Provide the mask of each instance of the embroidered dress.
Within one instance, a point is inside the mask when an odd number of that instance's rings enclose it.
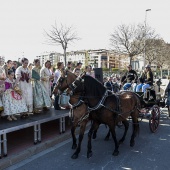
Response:
[[[46,107],[50,107],[51,105],[51,100],[44,86],[43,86],[41,81],[40,80],[40,69],[36,67],[35,66],[32,70],[32,77],[33,93],[33,98],[34,108],[38,109],[41,108]]]
[[[16,69],[16,73],[15,73],[17,81],[19,81],[19,88],[21,89],[22,93],[22,95],[24,99],[26,101],[27,109],[28,107],[28,112],[32,112],[33,110],[33,97],[32,84],[30,83],[31,73],[29,69],[28,68],[24,68],[21,66]]]
[[[40,71],[40,77],[41,81],[47,92],[50,98],[51,94],[51,80],[50,79],[51,73],[49,69],[45,67],[43,67]]]
[[[5,81],[4,80],[0,80],[0,111],[4,110],[3,109],[2,96],[5,90]],[[0,68],[0,79],[7,77],[6,76],[5,71],[1,66]]]
[[[4,112],[3,112],[2,116],[11,115],[18,113],[28,112],[26,111],[28,111],[24,98],[13,90],[14,85],[15,81],[14,80],[12,81],[7,78],[5,81],[5,89],[6,89],[2,97],[3,104],[4,108]]]

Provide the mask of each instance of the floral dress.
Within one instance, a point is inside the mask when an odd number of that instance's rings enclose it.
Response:
[[[33,93],[33,98],[34,108],[38,109],[41,108],[46,107],[50,107],[51,105],[51,100],[45,88],[40,80],[40,69],[36,67],[35,66],[32,70],[32,77]]]
[[[19,85],[20,90],[21,88],[23,98],[25,99],[28,110],[28,112],[33,112],[33,94],[32,85],[30,81],[31,77],[31,72],[28,68],[24,68],[21,66],[17,68],[15,73],[17,81]]]
[[[1,67],[0,68],[0,110],[1,112],[3,109],[2,96],[5,90],[5,81],[3,80],[1,80],[2,78],[6,78],[5,70]]]
[[[13,90],[14,85],[15,81],[14,80],[12,81],[7,78],[5,81],[5,92],[3,94],[2,99],[3,103],[4,111],[2,115],[2,116],[11,115],[18,113],[28,112],[26,111],[28,111],[24,98]]]

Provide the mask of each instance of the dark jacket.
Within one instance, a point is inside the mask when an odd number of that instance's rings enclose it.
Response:
[[[148,71],[148,72],[144,74],[146,74],[145,83],[151,85],[153,85],[153,75],[152,71]]]
[[[139,82],[143,84],[145,81],[146,77],[146,73],[144,71],[141,76],[139,78]]]
[[[137,82],[138,76],[136,72],[137,71],[131,70],[130,70],[126,72],[121,79],[121,82],[124,83],[131,83],[134,79],[135,84]]]
[[[109,81],[108,81],[104,83],[104,85],[107,89],[112,91],[113,89],[113,83]]]

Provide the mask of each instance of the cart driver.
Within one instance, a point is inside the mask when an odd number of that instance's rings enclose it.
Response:
[[[132,69],[132,65],[128,65],[127,68],[128,69],[126,73],[125,73],[121,79],[121,84],[123,85],[123,89],[125,90],[129,89],[132,85],[132,83],[137,83],[138,77],[138,76],[135,70]],[[135,91],[134,88],[133,91]]]

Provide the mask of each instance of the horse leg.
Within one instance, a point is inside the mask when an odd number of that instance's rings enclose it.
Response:
[[[104,140],[107,141],[109,140],[110,134],[110,128]]]
[[[70,157],[73,159],[77,159],[78,158],[78,154],[79,154],[81,149],[81,145],[83,138],[86,126],[86,125],[88,121],[89,120],[86,120],[82,122],[80,128],[79,139],[77,148],[73,155]]]
[[[93,157],[92,156],[92,149],[91,138],[94,133],[97,132],[98,127],[99,129],[99,124],[98,123],[93,121],[93,123],[88,133],[88,139],[87,152],[87,158]]]
[[[113,123],[109,126],[113,139],[115,144],[115,148],[113,154],[111,155],[118,156],[119,152],[118,150],[119,146],[116,136],[115,127],[115,122],[111,122]]]
[[[93,134],[92,139],[96,139],[97,135],[97,130],[98,129],[94,130]]]
[[[129,126],[129,122],[127,120],[123,120],[122,122],[125,128],[123,136],[119,141],[119,144],[123,143],[125,139]]]
[[[73,139],[72,149],[76,149],[77,147],[77,141],[75,133],[76,125],[74,124],[71,129],[72,141]]]
[[[138,118],[134,116],[132,116],[133,126],[133,132],[131,136],[130,145],[132,148],[135,144],[135,140],[134,139],[139,131],[139,125]]]

